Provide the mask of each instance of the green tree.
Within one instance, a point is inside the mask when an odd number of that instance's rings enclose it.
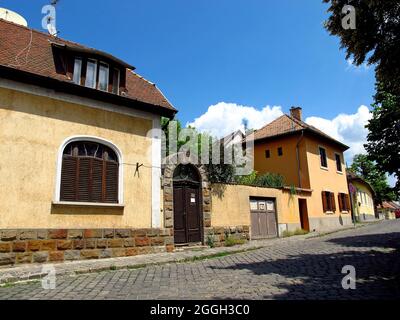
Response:
[[[365,63],[375,66],[376,80],[376,93],[374,97],[373,116],[368,125],[369,133],[365,147],[369,154],[369,158],[374,161],[380,170],[396,176],[397,180],[395,189],[399,194],[400,188],[400,149],[399,145],[400,123],[400,1],[396,0],[322,0],[330,5],[328,10],[331,14],[324,25],[331,35],[339,36],[341,45],[346,51],[346,58],[353,58],[354,64],[358,66]],[[350,5],[355,8],[356,18],[356,29],[346,29],[342,25],[342,19],[346,16],[342,11],[345,5]]]
[[[376,77],[379,82],[385,83],[387,88],[393,93],[399,94],[400,86],[400,1],[396,0],[322,0],[330,5],[328,10],[331,14],[325,24],[326,29],[333,35],[338,36],[341,42],[341,48],[346,49],[346,59],[353,57],[355,65],[360,65],[365,62],[376,65]],[[342,20],[346,15],[341,12],[346,5],[352,5],[355,9],[356,24],[355,29],[343,29]]]
[[[213,183],[229,183],[234,181],[235,173],[235,169],[233,165],[229,164],[224,164],[224,154],[223,145],[216,139],[206,133],[201,133],[197,132],[195,128],[189,127],[190,129],[194,130],[197,136],[197,156],[201,155],[201,151],[202,145],[205,142],[209,144],[209,155],[208,153],[209,160],[209,164],[204,164],[208,174],[209,181]],[[169,125],[170,121],[166,118],[162,118],[161,122],[161,126],[165,134],[165,141],[163,141],[163,144],[166,149],[166,155],[169,156],[169,143],[170,145]],[[172,120],[176,122],[176,134],[178,139],[177,144],[177,151],[179,151],[182,146],[189,141],[190,138],[186,138],[186,140],[180,140],[179,135],[182,130],[182,125],[180,121],[176,119]],[[220,164],[212,164],[212,149],[219,146],[220,150]]]
[[[375,161],[379,170],[395,175],[397,179],[395,189],[398,193],[400,190],[400,102],[399,97],[386,92],[382,88],[379,89],[375,99],[376,99],[377,103],[373,104],[373,116],[367,126],[369,133],[367,138],[368,142],[365,146],[371,160]]]
[[[386,200],[391,201],[396,198],[394,193],[388,184],[386,176],[384,172],[380,171],[379,167],[375,163],[369,159],[368,155],[359,154],[354,156],[352,165],[349,170],[366,181],[371,184],[375,192],[375,199],[377,203],[381,203]]]

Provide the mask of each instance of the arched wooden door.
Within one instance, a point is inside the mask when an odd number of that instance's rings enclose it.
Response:
[[[173,186],[174,188],[174,238],[175,244],[197,243],[202,241],[202,228],[201,205],[201,180],[196,168],[191,165],[179,165],[174,172]]]

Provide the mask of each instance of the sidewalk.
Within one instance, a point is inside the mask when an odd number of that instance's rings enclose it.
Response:
[[[261,248],[274,246],[278,244],[284,244],[301,241],[318,236],[325,236],[327,233],[317,233],[313,232],[306,235],[294,236],[293,237],[251,241],[245,244],[229,247],[190,249],[182,251],[176,251],[172,253],[161,253],[151,254],[129,257],[114,258],[97,260],[89,260],[66,262],[50,264],[32,264],[9,267],[0,269],[0,285],[14,282],[36,280],[48,275],[49,266],[54,267],[57,276],[66,275],[72,275],[112,270],[141,268],[152,265],[157,265],[169,263],[187,262],[210,258],[237,253],[255,250]],[[354,228],[354,227],[337,230],[333,232],[339,232]],[[361,228],[365,224],[357,226]]]

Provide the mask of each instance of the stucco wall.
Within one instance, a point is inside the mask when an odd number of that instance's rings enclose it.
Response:
[[[284,176],[284,181],[285,185],[293,185],[297,187],[309,188],[310,184],[309,177],[306,152],[306,144],[304,139],[301,139],[301,134],[294,136],[282,137],[276,140],[273,140],[261,142],[256,142],[254,150],[254,160],[255,158],[254,166],[256,171],[261,174],[269,172],[272,173],[278,173]],[[301,182],[301,187],[299,183],[298,161],[297,163],[296,146],[299,142],[300,176]],[[277,148],[282,147],[283,152],[283,156],[278,156]],[[266,158],[265,153],[266,150],[270,150],[270,158]]]
[[[346,171],[343,154],[337,147],[328,143],[322,142],[313,138],[307,137],[306,141],[307,149],[307,159],[309,168],[313,169],[309,171],[310,179],[310,186],[313,191],[313,196],[308,209],[310,217],[319,218],[327,218],[330,220],[338,222],[337,226],[341,226],[343,220],[345,225],[351,223],[350,212],[346,213],[339,212],[338,194],[341,193],[349,194],[346,175]],[[322,195],[322,191],[327,191],[334,192],[336,207],[336,212],[327,214],[323,212]],[[328,167],[327,169],[321,168],[319,150],[319,146],[326,148]],[[342,160],[342,173],[337,172],[335,157],[335,152],[340,153]]]
[[[212,226],[223,226],[250,225],[250,197],[258,197],[271,198],[276,200],[276,208],[278,224],[286,224],[291,229],[300,227],[300,219],[298,203],[298,198],[306,199],[308,204],[310,200],[310,194],[299,194],[293,195],[287,190],[236,185],[214,184],[212,187],[212,216],[211,218]]]
[[[140,228],[151,227],[151,159],[146,155],[151,145],[151,139],[145,136],[152,127],[152,121],[66,102],[6,89],[0,88],[0,218],[0,228],[127,228],[131,227]],[[67,206],[59,207],[52,206],[55,193],[57,154],[61,143],[67,138],[76,135],[88,135],[106,139],[114,143],[121,151],[123,155],[124,183],[124,209],[72,208]],[[144,165],[140,170],[140,175],[134,175],[137,162]]]
[[[354,205],[355,211],[356,216],[361,220],[374,220],[375,218],[375,211],[373,201],[373,196],[371,192],[369,187],[364,184],[357,181],[352,181],[353,186],[357,189],[357,191],[355,197]],[[365,195],[360,196],[359,192],[367,194],[366,195],[368,200],[366,202],[364,196]]]

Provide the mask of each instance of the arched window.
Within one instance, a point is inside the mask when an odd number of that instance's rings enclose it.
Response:
[[[68,143],[63,150],[62,159],[60,185],[60,201],[75,202],[115,203],[119,202],[119,159],[115,151],[109,147],[99,142],[79,140]]]

